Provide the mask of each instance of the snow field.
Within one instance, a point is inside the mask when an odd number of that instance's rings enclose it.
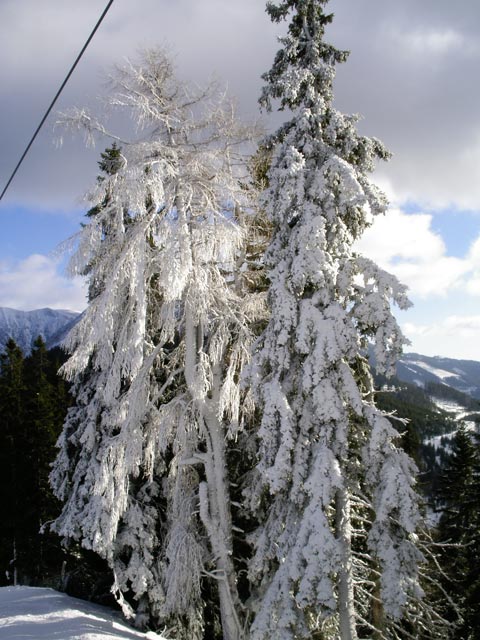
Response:
[[[33,640],[133,640],[137,639],[152,640],[166,640],[161,636],[152,632],[142,633],[127,626],[122,620],[120,614],[108,608],[68,596],[52,589],[20,586],[0,588],[0,640]]]

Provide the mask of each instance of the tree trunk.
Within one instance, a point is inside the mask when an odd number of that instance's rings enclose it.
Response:
[[[352,536],[350,499],[346,488],[341,488],[337,490],[336,499],[336,535],[340,545],[342,557],[338,574],[338,602],[340,634],[341,640],[357,640],[355,620],[354,590],[353,586],[352,565],[352,557],[351,540]]]
[[[238,616],[239,601],[233,564],[232,529],[229,494],[226,473],[226,467],[224,434],[217,417],[209,410],[205,416],[205,425],[208,432],[207,445],[207,462],[205,466],[207,485],[209,513],[210,520],[208,524],[211,547],[216,559],[216,566],[218,573],[218,583],[223,634],[224,640],[240,640],[243,636],[240,622]]]
[[[219,396],[221,385],[221,368],[218,364],[214,367],[211,399],[199,399],[195,394],[195,370],[201,348],[199,341],[200,333],[192,318],[192,310],[187,307],[185,323],[185,377],[188,385],[192,389],[205,432],[206,442],[206,451],[204,455],[206,480],[200,487],[200,514],[206,529],[215,560],[219,594],[223,640],[240,640],[244,637],[238,614],[239,602],[233,561],[232,538],[232,526],[228,485],[224,429],[218,417]]]
[[[376,630],[373,635],[374,640],[381,640],[385,638],[384,632],[385,630],[385,614],[383,604],[381,600],[380,577],[374,577],[375,585],[371,607],[372,623]]]
[[[18,586],[18,579],[17,558],[17,553],[16,538],[14,538],[13,543],[13,558],[11,562],[11,563],[13,567],[13,586]]]

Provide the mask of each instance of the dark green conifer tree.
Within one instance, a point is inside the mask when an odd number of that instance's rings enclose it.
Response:
[[[0,357],[0,498],[2,506],[2,517],[0,521],[0,585],[23,584],[58,588],[78,597],[109,603],[108,595],[111,578],[104,563],[94,554],[83,551],[73,544],[69,549],[63,547],[61,539],[41,526],[58,515],[59,505],[51,491],[48,480],[51,465],[56,453],[55,443],[61,430],[70,401],[67,383],[56,374],[66,355],[58,348],[48,351],[43,340],[40,336],[34,343],[31,355],[26,358],[14,341],[9,341]]]
[[[23,544],[24,517],[19,505],[24,504],[27,497],[23,482],[27,468],[25,462],[23,406],[24,388],[24,359],[23,352],[11,338],[7,343],[4,353],[0,355],[0,500],[3,512],[2,525],[0,532],[0,585],[17,583],[19,554]]]
[[[444,546],[442,551],[443,579],[446,591],[453,600],[450,615],[454,620],[460,613],[461,619],[456,638],[464,640],[480,640],[480,633],[478,605],[480,561],[479,542],[480,508],[478,477],[480,466],[479,451],[465,425],[461,425],[451,442],[451,452],[441,477],[440,494],[442,513],[439,524],[439,539]]]
[[[473,469],[473,479],[470,496],[470,505],[472,513],[472,519],[468,551],[469,555],[469,564],[466,576],[465,593],[465,615],[466,625],[470,630],[472,640],[480,640],[480,434],[477,423],[477,431],[474,435],[475,458]]]
[[[22,554],[22,562],[31,584],[48,584],[52,578],[60,573],[62,559],[58,539],[50,534],[41,535],[40,531],[43,524],[57,515],[59,506],[51,491],[48,478],[51,464],[55,456],[55,444],[62,427],[64,414],[60,416],[57,406],[57,387],[55,378],[52,374],[52,364],[44,341],[40,336],[35,340],[31,355],[25,360],[24,375],[25,380],[24,413],[24,435],[25,461],[28,465],[23,482],[30,497],[24,508],[24,521],[26,546]]]

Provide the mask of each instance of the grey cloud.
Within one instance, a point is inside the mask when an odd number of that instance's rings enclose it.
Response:
[[[358,2],[334,0],[331,5],[336,14],[331,31],[334,42],[350,49],[352,53],[345,67],[339,70],[337,85],[337,102],[343,110],[360,112],[365,117],[360,127],[367,133],[381,138],[395,155],[389,167],[381,169],[381,173],[387,176],[398,194],[434,206],[446,206],[449,202],[465,208],[480,209],[480,195],[475,158],[480,156],[478,134],[480,127],[480,86],[475,82],[480,62],[480,49],[477,45],[480,7],[474,0],[469,0],[456,5],[442,0],[425,0],[420,3],[409,0],[399,3],[376,1]],[[434,34],[458,34],[460,41],[452,40],[451,45],[440,51],[412,49],[412,35],[419,44]]]
[[[329,6],[336,16],[327,36],[337,46],[351,50],[350,60],[337,71],[336,102],[343,111],[362,113],[361,130],[382,139],[395,155],[388,168],[381,168],[398,194],[438,205],[450,202],[480,210],[480,196],[475,159],[480,160],[480,88],[476,81],[480,59],[480,48],[476,48],[480,11],[478,0],[463,0],[460,5],[442,0],[406,0],[394,3],[383,0],[332,0]],[[269,68],[277,47],[276,36],[283,28],[268,21],[262,0],[143,0],[138,4],[128,0],[116,0],[57,106],[96,104],[94,97],[103,91],[102,80],[110,65],[136,53],[139,48],[160,44],[173,48],[180,75],[202,84],[215,71],[238,98],[241,112],[249,117],[257,115],[257,100],[261,85],[260,75]],[[3,97],[0,107],[0,180],[5,180],[64,74],[105,5],[106,0],[85,0],[81,3],[66,3],[62,0],[3,0],[0,6],[0,79]],[[96,152],[84,151],[80,138],[58,151],[53,147],[51,125],[42,134],[9,193],[9,200],[68,209],[88,186],[96,172]],[[461,35],[461,43],[453,41],[443,52],[413,51],[411,35],[421,42],[422,34],[449,32]]]

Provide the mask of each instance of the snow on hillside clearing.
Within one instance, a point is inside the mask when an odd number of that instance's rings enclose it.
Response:
[[[420,361],[410,361],[409,364],[414,365],[425,370],[441,379],[452,378],[458,378],[461,376],[457,373],[455,373],[434,367],[424,362]]]
[[[150,632],[146,634],[127,626],[122,620],[120,614],[108,608],[68,596],[52,589],[20,586],[22,587],[0,587],[0,640],[24,640],[28,639],[49,640],[166,640],[160,635]]]
[[[476,423],[473,421],[465,421],[464,418],[472,412],[465,411],[465,407],[455,402],[431,397],[431,399],[438,408],[450,414],[451,417],[458,421],[463,421],[468,431],[476,431]],[[425,444],[432,446],[436,449],[443,448],[449,453],[450,451],[450,447],[448,443],[456,434],[457,430],[456,429],[451,432],[435,436],[425,439]]]
[[[433,396],[431,396],[431,401],[440,409],[452,415],[450,416],[458,420],[462,420],[466,416],[472,413],[472,411],[466,411],[465,406],[462,405],[454,401],[441,399]]]
[[[452,401],[441,399],[431,396],[430,398],[437,408],[448,413],[456,422],[463,421],[468,431],[475,431],[477,427],[475,421],[465,421],[464,418],[472,413],[472,411],[466,411],[464,406]],[[425,439],[424,443],[428,445],[433,446],[435,449],[444,448],[449,454],[451,449],[448,443],[455,435],[457,431],[456,429],[451,432],[435,436]]]

